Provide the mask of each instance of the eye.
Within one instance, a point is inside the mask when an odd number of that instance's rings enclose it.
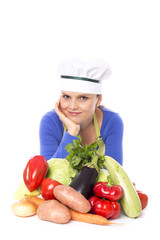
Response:
[[[80,96],[80,99],[83,100],[87,100],[89,98],[85,96]]]
[[[65,99],[69,99],[71,97],[68,95],[64,94],[62,97]]]

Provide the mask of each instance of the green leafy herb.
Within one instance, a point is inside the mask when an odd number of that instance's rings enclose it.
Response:
[[[69,153],[67,157],[66,158],[70,163],[73,168],[79,171],[85,166],[93,167],[97,169],[97,171],[102,168],[103,168],[103,163],[105,159],[104,155],[99,155],[97,149],[98,149],[98,145],[97,142],[95,142],[89,146],[90,145],[84,144],[86,145],[82,146],[81,142],[81,138],[80,136],[77,140],[73,140],[73,143],[69,143],[65,148],[68,153]]]

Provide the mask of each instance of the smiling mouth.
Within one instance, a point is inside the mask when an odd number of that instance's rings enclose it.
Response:
[[[69,114],[73,116],[76,116],[80,114],[80,112],[70,112],[69,110]]]

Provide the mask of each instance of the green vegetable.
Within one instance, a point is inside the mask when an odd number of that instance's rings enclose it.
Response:
[[[112,158],[108,156],[105,156],[104,166],[109,172],[113,181],[114,185],[121,185],[124,191],[124,195],[120,201],[120,202],[125,214],[129,217],[134,218],[140,216],[141,212],[141,203],[137,193],[127,174],[119,163]]]
[[[100,169],[98,177],[96,182],[107,182],[108,184],[108,186],[113,186],[113,182],[111,176],[108,171],[109,170],[107,170],[103,168],[104,169]]]
[[[55,158],[51,158],[53,159],[48,160],[49,168],[48,172],[46,176],[48,178],[52,178],[52,179],[57,181],[65,185],[69,185],[75,177],[77,175],[78,171],[72,168],[71,164],[65,159]]]
[[[96,169],[99,173],[99,169],[103,168],[103,163],[105,159],[104,155],[99,155],[98,152],[98,146],[97,142],[95,142],[89,146],[90,145],[85,144],[83,147],[81,143],[81,139],[79,136],[79,139],[75,140],[73,140],[73,143],[69,143],[65,148],[68,153],[69,153],[67,157],[66,158],[73,168],[79,171],[85,166],[96,168]]]

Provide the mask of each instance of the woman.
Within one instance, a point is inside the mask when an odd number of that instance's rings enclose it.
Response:
[[[84,62],[77,60],[68,60],[60,64],[59,70],[61,95],[55,106],[55,110],[50,111],[43,116],[40,126],[40,152],[47,160],[51,158],[64,158],[68,155],[65,149],[66,144],[73,142],[74,139],[77,139],[77,135],[80,135],[82,139],[82,144],[86,144],[90,145],[97,140],[99,145],[104,146],[104,154],[112,157],[122,165],[123,161],[122,145],[123,131],[123,123],[119,115],[101,106],[100,106],[102,99],[102,81],[106,79],[110,76],[111,72],[110,66],[103,60]]]

